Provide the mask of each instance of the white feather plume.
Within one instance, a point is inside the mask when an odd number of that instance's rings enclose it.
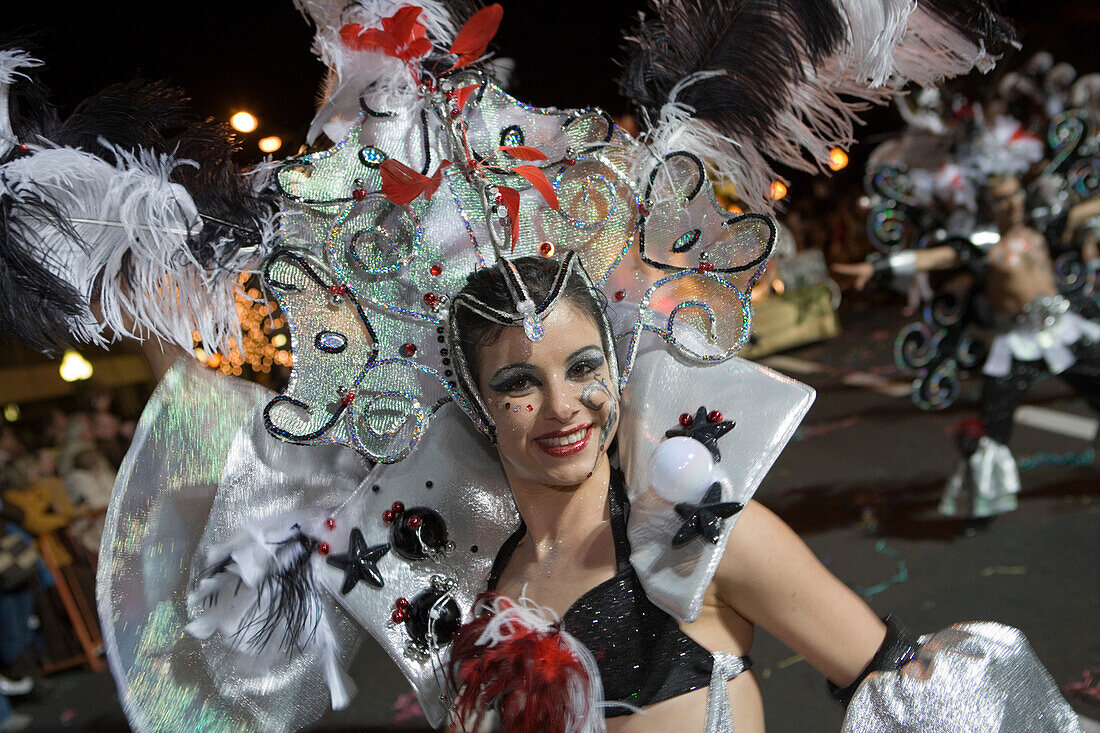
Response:
[[[204,226],[189,193],[169,178],[176,167],[195,163],[145,151],[132,154],[99,141],[115,155],[115,164],[75,148],[31,146],[33,154],[13,160],[5,166],[0,193],[11,198],[13,211],[37,241],[26,253],[70,285],[85,299],[86,313],[68,324],[74,338],[101,346],[125,336],[141,339],[153,337],[191,350],[195,330],[208,350],[224,349],[241,335],[234,296],[243,262],[229,262],[210,272],[192,254],[187,240]],[[44,216],[40,202],[48,202],[57,216]]]
[[[27,77],[19,69],[32,68],[40,66],[44,63],[22,49],[13,48],[0,50],[0,157],[5,156],[18,142],[15,138],[11,125],[8,102],[10,86],[19,77]]]

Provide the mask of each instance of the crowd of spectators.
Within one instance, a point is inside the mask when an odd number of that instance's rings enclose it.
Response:
[[[134,424],[112,415],[109,395],[94,396],[87,411],[72,413],[55,410],[40,425],[23,429],[11,424],[0,427],[0,604],[0,733],[29,729],[33,720],[15,709],[26,696],[40,694],[50,686],[44,673],[78,663],[87,652],[88,638],[101,647],[94,611],[94,575],[104,518],[117,471],[132,437]]]

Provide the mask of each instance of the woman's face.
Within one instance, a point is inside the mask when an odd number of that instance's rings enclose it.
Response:
[[[479,390],[497,427],[498,448],[510,480],[520,480],[553,486],[576,486],[592,474],[614,435],[618,411],[598,327],[584,312],[563,299],[543,321],[544,337],[536,342],[529,341],[521,327],[506,327],[497,340],[480,348],[478,356]]]

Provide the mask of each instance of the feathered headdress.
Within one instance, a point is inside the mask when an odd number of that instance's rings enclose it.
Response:
[[[654,0],[652,18],[642,17],[628,40],[631,50],[619,89],[638,105],[651,127],[646,133],[656,160],[670,150],[687,150],[705,159],[719,179],[733,181],[740,197],[755,210],[771,210],[770,184],[776,178],[773,163],[808,171],[826,171],[832,147],[850,145],[861,102],[885,102],[909,80],[925,86],[976,67],[986,71],[1013,37],[1013,30],[980,2],[882,0]]]

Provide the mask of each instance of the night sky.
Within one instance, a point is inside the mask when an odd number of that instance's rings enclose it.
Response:
[[[189,91],[199,112],[224,119],[237,109],[248,109],[259,116],[262,127],[245,140],[245,156],[252,157],[258,137],[276,134],[288,141],[281,154],[291,154],[303,140],[324,69],[309,51],[312,32],[289,0],[192,0],[188,2],[60,2],[48,0],[5,0],[0,8],[0,33],[34,33],[40,55],[48,64],[42,74],[61,110],[66,111],[82,98],[112,82],[141,77],[167,79]],[[628,105],[615,91],[622,32],[646,0],[601,1],[504,2],[505,16],[497,41],[498,54],[516,59],[518,75],[512,91],[526,102],[564,107],[601,106],[614,114],[628,111]],[[1042,2],[1016,0],[1003,4],[1002,11],[1017,23],[1026,55],[1045,47],[1083,72],[1100,70],[1100,53],[1095,40],[1100,29],[1100,4],[1089,0]],[[870,136],[901,126],[895,114],[887,110],[873,113],[865,133]]]

